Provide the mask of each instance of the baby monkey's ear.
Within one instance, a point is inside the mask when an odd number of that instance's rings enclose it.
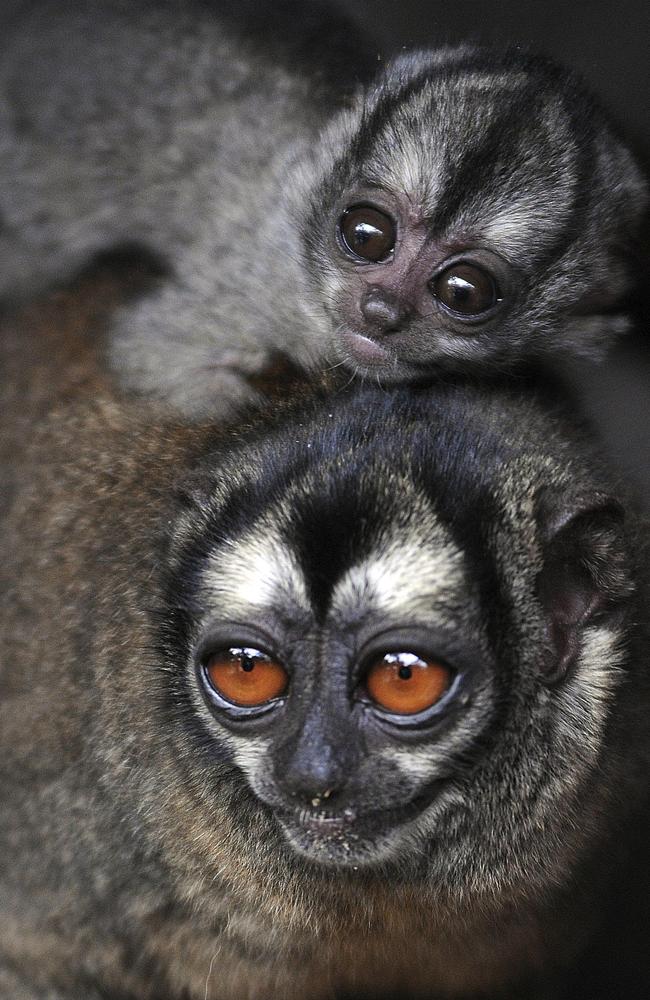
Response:
[[[545,617],[547,647],[542,663],[544,679],[549,684],[560,682],[573,667],[580,655],[584,629],[589,625],[615,623],[619,620],[625,604],[634,591],[629,565],[630,559],[623,526],[624,512],[620,504],[611,497],[602,494],[578,498],[569,506],[552,510],[552,504],[544,504],[540,517],[543,566],[537,579],[537,591]]]

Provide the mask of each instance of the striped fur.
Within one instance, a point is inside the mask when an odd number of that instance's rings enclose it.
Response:
[[[126,0],[34,0],[7,17],[0,62],[0,295],[16,298],[69,278],[99,254],[118,248],[145,249],[157,262],[157,285],[115,319],[107,349],[114,368],[129,388],[163,399],[187,415],[219,414],[255,396],[248,381],[279,351],[304,367],[346,363],[353,371],[386,382],[448,370],[488,374],[571,355],[600,357],[627,324],[622,303],[632,283],[630,257],[647,196],[640,172],[591,97],[573,75],[538,57],[465,48],[410,53],[387,63],[373,82],[368,71],[375,54],[348,24],[321,4],[242,4]],[[503,302],[493,311],[468,324],[442,310],[428,283],[447,261],[461,255],[493,269]],[[366,265],[345,255],[336,234],[342,210],[358,202],[376,202],[393,217],[398,230],[394,256],[383,265]],[[405,316],[387,326],[362,314],[368,288],[397,300]]]
[[[25,327],[2,339],[11,401],[18,366],[33,387],[9,413],[8,461],[12,491],[2,528],[3,619],[0,634],[0,992],[1,1000],[121,996],[133,1000],[340,1000],[344,996],[537,997],[528,981],[539,974],[544,986],[578,959],[608,892],[622,881],[646,791],[648,695],[642,553],[637,551],[631,509],[627,528],[591,446],[578,431],[529,394],[455,386],[382,390],[359,387],[270,410],[238,432],[168,424],[114,393],[100,372],[80,372],[80,345],[62,369],[64,345]],[[447,662],[455,678],[434,712],[411,725],[378,715],[364,685],[368,664],[385,649],[412,649]],[[268,712],[247,718],[210,696],[202,671],[211,651],[234,644],[264,649],[287,666],[289,688]],[[619,930],[627,932],[619,902],[598,955],[611,967]]]

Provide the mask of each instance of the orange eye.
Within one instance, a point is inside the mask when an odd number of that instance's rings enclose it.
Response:
[[[412,653],[398,652],[385,654],[382,658],[372,663],[365,680],[367,692],[374,702],[382,708],[393,713],[406,715],[419,713],[433,706],[449,688],[452,678],[451,670],[439,662],[425,660]]]
[[[205,668],[207,677],[213,688],[227,700],[238,706],[251,707],[261,705],[281,696],[286,689],[288,682],[288,675],[282,665],[260,651],[252,648],[237,648],[223,649],[210,657]]]

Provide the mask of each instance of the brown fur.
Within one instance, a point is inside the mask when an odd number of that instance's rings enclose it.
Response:
[[[509,917],[487,891],[462,913],[451,909],[433,887],[387,884],[380,876],[319,873],[267,851],[263,826],[245,841],[225,809],[218,810],[160,722],[146,615],[157,596],[162,539],[175,507],[175,486],[215,434],[214,428],[166,425],[162,415],[121,395],[97,364],[96,340],[119,291],[107,278],[50,301],[7,323],[3,329],[4,423],[1,458],[11,489],[0,558],[3,615],[0,683],[1,885],[0,997],[4,1000],[114,996],[153,1000],[187,997],[193,1000],[319,1000],[342,990],[426,989],[433,980],[445,991],[489,989],[562,954],[567,929],[578,919],[568,898],[550,920],[525,899],[512,900]]]

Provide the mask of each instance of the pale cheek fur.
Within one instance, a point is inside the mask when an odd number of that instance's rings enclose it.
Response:
[[[613,694],[621,679],[621,666],[624,656],[621,646],[621,636],[617,630],[604,627],[585,628],[582,641],[582,650],[576,671],[558,695],[558,706],[556,732],[559,739],[574,742],[578,734],[583,756],[586,750],[594,757],[602,748],[605,725],[614,700]]]
[[[250,786],[255,790],[268,765],[270,741],[259,737],[252,738],[238,736],[220,725],[206,705],[196,685],[192,685],[192,701],[196,712],[201,718],[212,735],[216,744],[228,750],[235,762],[244,774]]]
[[[262,738],[250,739],[232,737],[235,762],[245,775],[252,789],[256,790],[262,782],[268,768],[270,741]]]

